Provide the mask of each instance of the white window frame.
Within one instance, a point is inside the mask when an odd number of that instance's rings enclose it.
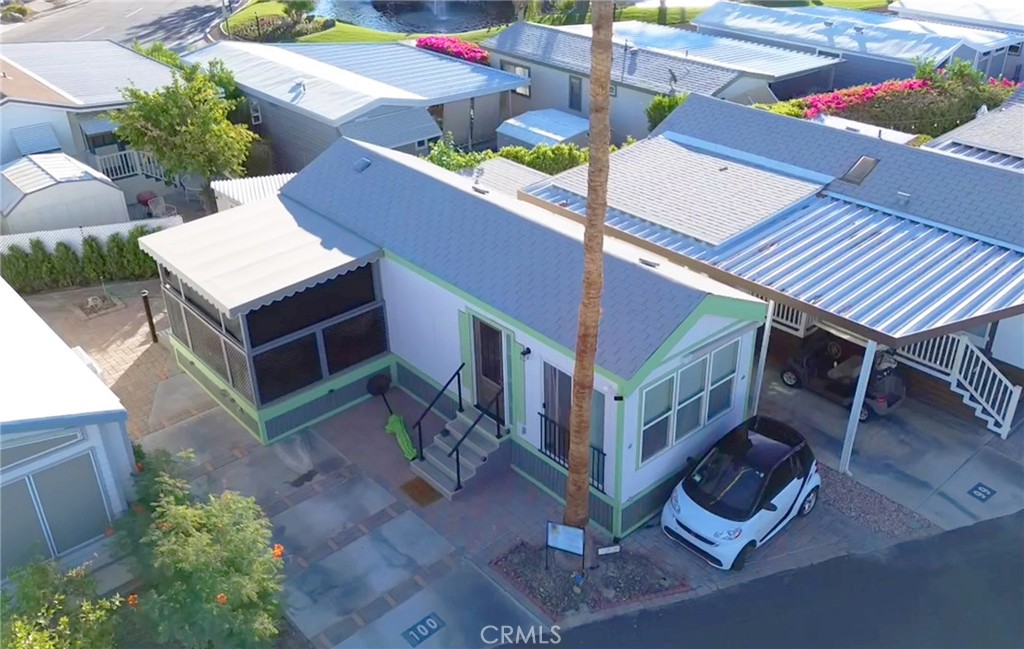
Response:
[[[576,112],[583,112],[584,98],[583,76],[571,75],[570,74],[568,82],[568,100],[567,102],[568,110]],[[574,108],[572,104],[573,98],[572,88],[574,80],[579,81],[579,106]]]
[[[4,472],[10,474],[17,468],[31,463],[43,457],[80,442],[84,439],[83,431],[79,428],[68,428],[41,432],[34,432],[15,434],[6,434],[0,444],[0,452],[5,448],[14,448],[24,445],[43,441],[68,435],[74,435],[74,438],[13,463],[3,468]]]
[[[639,437],[637,447],[637,466],[642,468],[672,448],[732,411],[737,403],[734,395],[736,378],[740,361],[741,343],[740,339],[736,338],[689,362],[682,367],[643,388],[641,395]],[[673,381],[670,407],[667,413],[648,423],[645,416],[648,392],[662,385],[666,381]],[[701,362],[705,363],[703,386],[702,391],[692,396],[682,403],[679,402],[680,379],[684,372]],[[644,433],[646,429],[666,418],[668,419],[668,435],[665,446],[645,460],[643,456]],[[676,438],[676,419],[678,410],[698,399],[702,399],[699,425]],[[736,345],[736,360],[730,372],[712,384],[712,372],[715,356]],[[709,396],[714,389],[733,380],[728,407],[709,418]]]
[[[617,85],[615,84],[610,84],[609,91],[609,96],[612,97],[616,97],[617,95]]]
[[[500,67],[502,71],[507,72],[531,79],[532,81],[531,71],[529,67],[511,61],[501,60]],[[528,98],[531,97],[531,87],[527,85],[513,89],[512,92]]]

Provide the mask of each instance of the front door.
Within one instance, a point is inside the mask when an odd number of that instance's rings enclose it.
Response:
[[[503,333],[474,316],[473,325],[476,397],[477,406],[503,425],[505,421],[504,365]]]

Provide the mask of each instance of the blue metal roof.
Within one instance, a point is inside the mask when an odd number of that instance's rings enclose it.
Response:
[[[638,21],[614,22],[614,36],[616,41],[644,48],[663,51],[689,59],[766,77],[776,80],[792,77],[839,64],[839,60],[792,50],[735,39],[709,35],[682,29]],[[591,37],[592,26],[588,24],[565,26],[558,28]]]
[[[987,149],[960,143],[955,141],[950,141],[934,147],[934,150],[946,153],[974,161],[1001,167],[1024,173],[1024,159],[1018,156],[992,151]]]
[[[729,32],[743,38],[764,39],[818,48],[829,51],[845,52],[913,64],[919,60],[933,60],[942,63],[960,47],[962,39],[939,36],[923,32],[892,29],[887,26],[817,15],[797,10],[772,8],[729,2],[718,2],[696,17],[693,22],[698,28]]]
[[[606,223],[617,231],[710,266],[743,281],[771,290],[882,335],[884,343],[925,335],[930,331],[1009,309],[1024,310],[1024,252],[975,239],[893,213],[864,206],[831,193],[822,193],[789,209],[721,245],[712,247],[614,209],[609,211]],[[585,214],[585,198],[546,184],[527,189],[530,195],[581,215]]]

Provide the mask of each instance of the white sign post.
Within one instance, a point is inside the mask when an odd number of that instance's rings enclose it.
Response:
[[[545,568],[549,570],[549,553],[551,548],[581,557],[581,575],[585,570],[585,534],[584,529],[547,521],[547,527],[545,561]]]

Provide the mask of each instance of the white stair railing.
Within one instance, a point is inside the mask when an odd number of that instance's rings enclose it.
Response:
[[[161,181],[166,180],[163,168],[150,153],[128,150],[113,153],[94,156],[94,167],[112,180],[122,179],[142,174]]]
[[[974,407],[977,415],[988,422],[988,428],[1005,438],[1009,433],[1020,398],[1022,387],[1014,384],[962,333],[941,336],[923,341],[898,349],[896,355],[899,360],[934,376],[938,376],[948,381],[952,389],[966,397],[965,402]]]
[[[136,152],[138,160],[138,167],[141,173],[152,178],[163,181],[166,180],[165,174],[163,168],[157,161],[155,157],[148,153],[144,152]]]

